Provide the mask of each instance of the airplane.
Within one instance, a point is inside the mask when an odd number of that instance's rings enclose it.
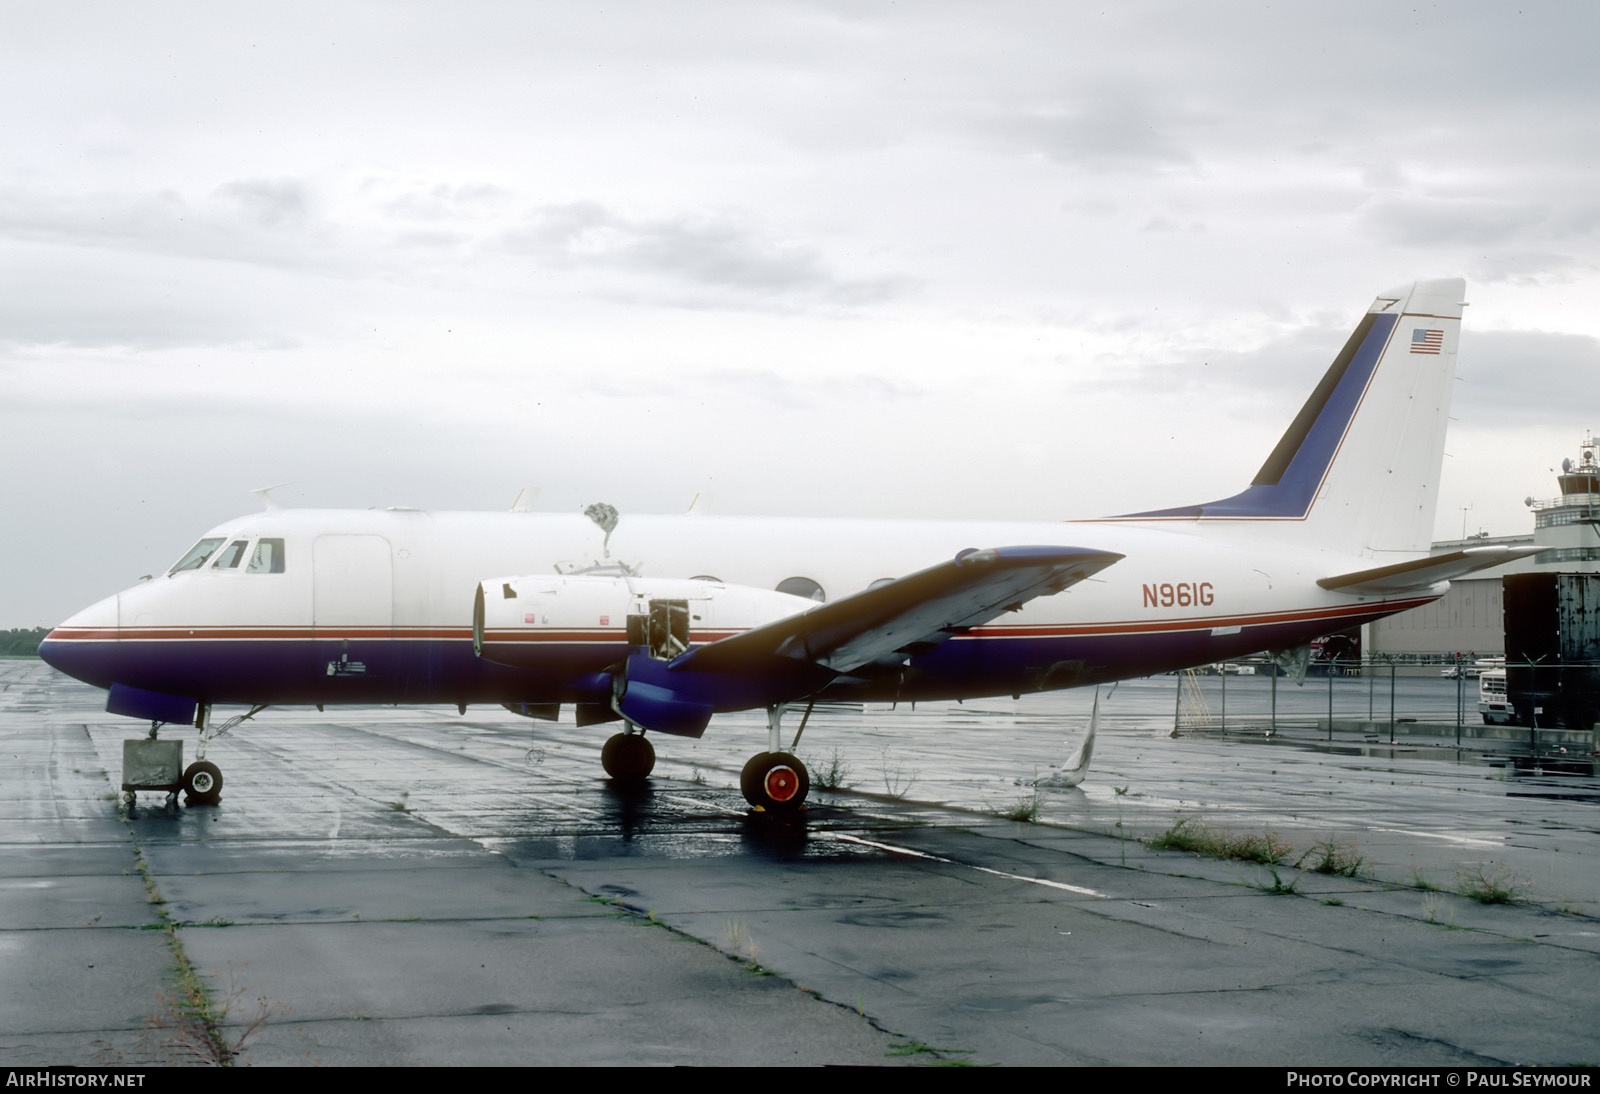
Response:
[[[108,692],[108,712],[200,731],[200,753],[183,775],[189,805],[217,803],[222,771],[204,757],[206,743],[271,705],[500,704],[535,719],[557,719],[570,704],[578,726],[622,722],[601,750],[602,767],[617,785],[641,784],[654,768],[653,735],[699,737],[717,713],[765,708],[769,740],[741,772],[741,792],[756,810],[785,815],[802,808],[810,783],[804,764],[782,745],[784,712],[819,702],[928,701],[1025,694],[1155,674],[1267,651],[1302,667],[1311,641],[1442,597],[1450,579],[1538,550],[1486,545],[1429,557],[1465,285],[1460,278],[1403,285],[1377,296],[1251,483],[1219,501],[1087,520],[1001,521],[802,519],[620,514],[602,503],[577,513],[282,509],[264,492],[267,510],[213,527],[166,572],[88,607],[52,630],[39,649],[51,666]],[[248,704],[248,713],[215,723],[214,705]]]

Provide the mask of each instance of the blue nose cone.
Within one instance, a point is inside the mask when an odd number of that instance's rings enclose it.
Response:
[[[56,628],[41,641],[38,652],[41,659],[53,668],[80,681],[102,688],[109,688],[114,680],[116,641],[98,641],[64,637],[64,628]]]

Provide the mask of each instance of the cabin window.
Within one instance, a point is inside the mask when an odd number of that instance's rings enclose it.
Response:
[[[169,570],[169,575],[188,570],[198,569],[209,559],[212,554],[224,541],[222,537],[202,539]]]
[[[280,538],[263,538],[258,541],[247,569],[247,573],[283,573],[285,568],[284,540]]]
[[[213,567],[220,569],[232,569],[238,566],[244,554],[247,544],[247,540],[237,540],[228,544],[218,555]]]
[[[825,602],[827,597],[821,585],[812,579],[801,577],[790,577],[780,582],[776,587],[776,591],[806,598],[819,602]]]

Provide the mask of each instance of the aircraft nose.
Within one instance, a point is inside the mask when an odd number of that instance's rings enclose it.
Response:
[[[39,644],[39,657],[52,667],[81,681],[100,687],[110,687],[114,677],[118,630],[118,596],[112,596],[104,599],[75,614],[52,630]]]

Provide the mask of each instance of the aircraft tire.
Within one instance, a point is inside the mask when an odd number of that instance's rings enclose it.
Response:
[[[769,753],[761,752],[752,756],[742,768],[740,776],[740,789],[747,802],[753,805],[759,804],[760,785],[765,771],[763,764]]]
[[[643,783],[653,770],[655,755],[653,746],[643,735],[618,733],[608,739],[602,749],[602,765],[608,776],[618,784],[633,785]]]
[[[183,774],[182,785],[186,795],[186,803],[190,806],[212,806],[218,803],[223,783],[223,776],[218,767],[208,761],[200,760],[189,765]]]
[[[780,752],[758,754],[749,761],[741,773],[741,789],[750,805],[771,813],[784,813],[796,811],[802,807],[809,792],[809,774],[804,764],[791,754]]]

